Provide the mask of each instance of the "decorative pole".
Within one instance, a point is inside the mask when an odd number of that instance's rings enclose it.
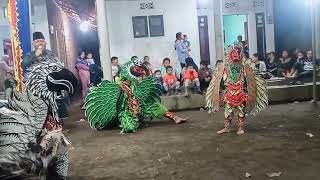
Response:
[[[30,24],[29,1],[25,0],[9,0],[8,5],[8,16],[11,23],[12,35],[12,46],[15,70],[15,76],[18,83],[17,88],[19,92],[22,92],[23,88],[23,78],[22,61],[24,56],[31,51],[31,41]]]

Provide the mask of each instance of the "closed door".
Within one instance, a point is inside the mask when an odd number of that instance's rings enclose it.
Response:
[[[200,57],[202,61],[208,61],[206,62],[210,63],[210,57],[209,46],[209,42],[208,27],[207,16],[198,16],[198,23],[199,33],[200,51]]]

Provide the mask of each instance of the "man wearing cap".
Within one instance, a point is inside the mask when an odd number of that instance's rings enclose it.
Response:
[[[54,53],[51,51],[46,49],[46,45],[47,43],[42,33],[40,32],[34,32],[33,35],[33,45],[35,50],[33,51],[32,51],[26,55],[22,63],[24,73],[27,73],[29,67],[33,64],[37,62],[45,60],[46,58],[53,59],[54,59]]]
[[[49,59],[54,60],[56,59],[53,52],[49,50],[46,49],[46,45],[47,43],[42,33],[40,32],[34,32],[33,35],[33,45],[35,50],[27,54],[24,59],[22,63],[24,75],[24,77],[27,77],[27,75],[30,71],[29,68],[33,65],[41,61],[46,61]],[[57,95],[62,95],[56,100],[58,107],[58,113],[61,124],[64,119],[68,118],[68,111],[61,92]]]

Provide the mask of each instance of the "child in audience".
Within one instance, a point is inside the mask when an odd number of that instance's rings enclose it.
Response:
[[[7,100],[11,99],[13,91],[13,88],[15,88],[17,84],[17,82],[14,78],[14,76],[11,72],[7,72],[6,75],[6,80],[4,81],[5,89],[5,94],[6,98],[5,96],[6,100]]]
[[[173,67],[171,66],[167,66],[166,69],[167,69],[167,73],[164,77],[164,81],[163,85],[166,92],[167,92],[167,96],[168,95],[172,94],[169,92],[174,91],[174,94],[178,94],[178,91],[180,87],[180,82],[179,82],[177,77],[176,76],[173,72]]]
[[[174,67],[170,65],[171,61],[169,58],[165,58],[163,61],[163,64],[160,68],[162,78],[163,77],[164,79],[164,77],[167,73],[167,67],[170,66],[171,66],[173,70],[173,74],[175,74],[178,78],[177,71],[173,68]]]
[[[113,78],[115,81],[117,77],[118,79],[121,69],[121,65],[120,67],[118,57],[113,56],[111,59],[112,73]]]
[[[188,93],[188,89],[191,88],[195,87],[197,93],[201,93],[200,88],[200,82],[198,77],[198,73],[194,70],[193,66],[188,64],[187,67],[187,68],[184,74],[183,73],[184,85],[185,91],[185,95],[186,95],[190,94]]]
[[[271,77],[276,77],[278,74],[278,60],[276,59],[275,52],[271,52],[267,55],[268,57],[266,62],[267,74]]]
[[[158,83],[159,83],[162,94],[165,94],[166,92],[163,85],[163,78],[161,76],[161,71],[159,70],[157,70],[154,72],[154,76]]]
[[[208,62],[206,61],[201,61],[200,64],[200,69],[198,75],[199,73],[200,87],[201,92],[202,92],[207,89],[210,83],[212,78],[212,74],[213,72],[211,68],[208,68]]]
[[[149,71],[150,76],[152,74],[152,70],[149,56],[144,56],[143,63],[143,64]]]
[[[268,75],[266,71],[267,71],[266,66],[266,64],[262,61],[259,59],[259,57],[258,53],[255,53],[252,58],[253,63],[255,63],[255,66],[257,71],[262,77],[266,79],[270,79],[272,77],[268,76]]]

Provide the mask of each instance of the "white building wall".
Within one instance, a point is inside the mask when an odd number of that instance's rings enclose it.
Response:
[[[50,49],[50,41],[49,34],[48,21],[47,14],[46,1],[44,0],[31,0],[32,6],[34,6],[34,16],[31,16],[31,33],[36,32],[34,31],[39,31],[43,32],[47,42],[47,49]],[[4,8],[7,8],[8,2],[7,0],[1,0],[0,3],[0,59],[3,55],[3,40],[6,39],[11,39],[11,29],[10,24],[8,19],[4,17]]]
[[[47,9],[46,4],[46,0],[30,0],[32,5],[34,9],[34,13],[31,17],[31,34],[37,31],[42,32],[47,42],[46,48],[50,50],[51,49],[50,44],[49,28],[48,21]],[[31,12],[30,13],[31,15]]]
[[[135,55],[142,59],[147,54],[151,59],[151,64],[153,65],[153,69],[158,69],[162,63],[162,61],[165,57],[169,57],[172,60],[175,67],[180,67],[175,50],[174,51],[175,34],[178,32],[182,32],[188,35],[188,37],[191,42],[191,54],[197,64],[200,60],[199,45],[199,37],[197,19],[197,15],[196,0],[157,0],[153,1],[154,5],[154,9],[140,10],[140,1],[127,1],[107,1],[106,5],[107,7],[108,28],[110,40],[110,46],[111,56],[118,56],[120,59],[120,63],[126,62],[131,56]],[[159,37],[134,38],[133,33],[132,20],[132,16],[147,16],[150,15],[163,15],[164,21],[164,32],[165,36]]]
[[[6,8],[8,3],[6,0],[1,0],[0,3],[0,59],[1,61],[1,57],[4,55],[3,48],[3,40],[6,39],[10,39],[11,35],[11,32],[8,19],[4,17],[4,8]]]

